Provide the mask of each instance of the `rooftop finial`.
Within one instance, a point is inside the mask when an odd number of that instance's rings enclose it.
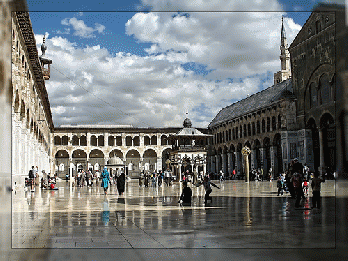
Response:
[[[44,34],[43,41],[43,42],[41,46],[42,56],[45,56],[45,51],[47,50],[47,46],[45,44],[45,36]]]
[[[286,38],[286,34],[284,26],[283,19],[284,18],[282,15],[282,21],[281,34],[281,38],[283,38],[281,39]]]

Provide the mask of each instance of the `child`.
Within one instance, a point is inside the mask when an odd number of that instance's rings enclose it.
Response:
[[[305,195],[308,196],[308,181],[305,179],[303,183],[303,190]]]

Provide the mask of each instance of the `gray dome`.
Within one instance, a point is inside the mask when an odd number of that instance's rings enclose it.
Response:
[[[192,127],[192,123],[190,119],[186,118],[183,123],[183,127],[186,128],[191,128]]]

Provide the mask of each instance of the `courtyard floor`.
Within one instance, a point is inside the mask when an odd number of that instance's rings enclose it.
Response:
[[[288,193],[277,197],[276,181],[252,182],[248,184],[243,181],[214,181],[221,189],[213,188],[211,203],[204,204],[204,187],[192,187],[193,193],[192,205],[183,207],[177,204],[181,190],[178,182],[169,187],[139,187],[136,179],[126,183],[126,190],[123,196],[118,195],[116,186],[111,186],[106,197],[100,186],[88,187],[73,187],[70,182],[62,181],[57,182],[58,190],[54,191],[36,188],[35,192],[26,191],[22,188],[16,188],[12,193],[12,248],[16,249],[27,248],[74,249],[78,248],[145,249],[217,249],[221,248],[274,249],[295,248],[334,249],[336,245],[336,198],[337,188],[335,181],[327,181],[322,184],[322,209],[312,209],[308,199],[303,202],[304,208],[294,209],[295,200],[290,198]]]

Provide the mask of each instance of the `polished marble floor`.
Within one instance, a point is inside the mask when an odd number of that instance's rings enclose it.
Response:
[[[192,187],[193,197],[192,206],[179,206],[178,200],[181,190],[178,182],[169,187],[139,187],[136,180],[127,182],[125,195],[119,196],[115,186],[111,186],[106,197],[101,187],[74,187],[67,181],[58,181],[58,190],[53,191],[36,188],[35,192],[26,191],[22,188],[16,188],[12,193],[12,248],[37,248],[78,249],[82,248],[143,249],[182,249],[235,248],[260,249],[309,248],[332,249],[336,247],[336,220],[335,216],[337,187],[335,181],[327,181],[322,184],[322,209],[311,209],[308,199],[303,202],[304,208],[295,210],[295,201],[286,193],[282,196],[277,196],[276,182],[252,182],[248,184],[242,181],[215,182],[221,189],[213,188],[212,201],[204,205],[204,187]]]

